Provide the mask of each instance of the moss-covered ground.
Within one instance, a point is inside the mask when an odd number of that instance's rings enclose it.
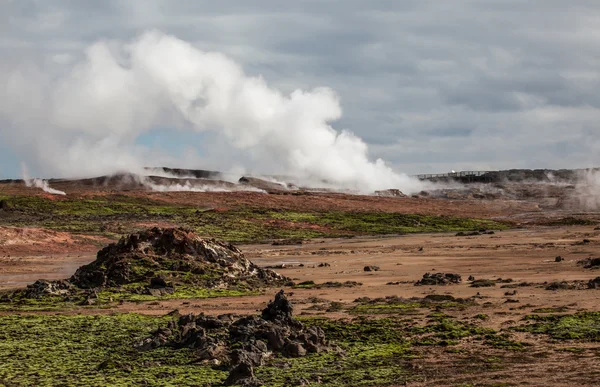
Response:
[[[339,321],[323,317],[299,317],[305,325],[319,325],[325,331],[330,350],[300,358],[285,358],[277,355],[255,370],[256,376],[267,386],[294,386],[314,384],[333,387],[350,385],[363,386],[401,385],[407,381],[423,380],[423,374],[411,365],[429,351],[438,349],[446,354],[446,361],[456,357],[453,367],[467,367],[473,378],[502,366],[504,359],[515,358],[513,354],[525,354],[536,350],[537,341],[530,345],[516,337],[523,332],[546,335],[550,340],[570,340],[572,346],[561,350],[578,353],[577,342],[600,341],[600,312],[577,313],[568,315],[529,315],[514,328],[498,331],[485,326],[486,316],[480,315],[463,320],[446,313],[456,307],[448,302],[433,306],[427,303],[391,302],[389,306],[390,311],[405,308],[421,309],[422,315],[364,315],[365,309],[354,309],[358,314]],[[113,313],[109,315],[71,315],[51,314],[0,315],[0,385],[71,386],[220,386],[227,376],[227,367],[210,365],[195,361],[196,355],[192,350],[163,347],[147,351],[135,350],[134,345],[158,327],[164,327],[173,316],[149,316]],[[487,353],[478,367],[466,360],[471,352],[479,357]]]
[[[600,312],[583,312],[579,313],[566,315],[529,315],[524,318],[526,324],[513,328],[518,331],[538,334],[546,334],[554,339],[561,340],[584,340],[597,342],[600,341]]]
[[[137,223],[168,222],[193,228],[201,235],[239,242],[271,241],[281,239],[299,240],[320,237],[338,237],[358,235],[379,235],[427,232],[462,231],[486,229],[506,229],[506,225],[489,220],[442,216],[375,212],[307,211],[269,210],[265,209],[241,207],[218,211],[196,206],[171,204],[138,197],[114,194],[81,198],[73,197],[52,200],[44,197],[34,196],[0,196],[0,200],[5,200],[10,210],[0,220],[0,225],[37,226],[62,231],[86,234],[98,234],[115,237],[138,229]]]
[[[14,315],[0,316],[0,385],[129,386],[219,386],[227,376],[226,368],[197,363],[193,351],[185,349],[160,348],[148,351],[139,351],[134,348],[135,343],[148,336],[152,330],[165,325],[172,316],[152,317],[135,314],[91,315]],[[481,345],[514,350],[501,343],[515,343],[491,330],[443,316],[433,318],[416,325],[413,321],[393,318],[376,319],[363,317],[339,321],[322,318],[302,318],[304,324],[322,326],[330,343],[330,350],[296,359],[275,357],[256,370],[256,376],[268,386],[291,386],[314,383],[324,386],[384,386],[420,378],[407,364],[419,356],[415,349],[425,345],[446,347],[458,344],[464,339],[481,341]]]

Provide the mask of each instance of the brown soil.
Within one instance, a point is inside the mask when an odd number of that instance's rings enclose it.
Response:
[[[298,314],[348,318],[346,310],[330,312],[316,308],[311,298],[323,299],[319,303],[341,302],[346,309],[352,307],[358,297],[423,297],[430,294],[443,294],[466,298],[479,295],[478,305],[448,312],[460,319],[471,319],[478,314],[486,314],[490,318],[478,324],[498,330],[514,325],[538,308],[564,308],[567,314],[579,311],[600,311],[599,290],[545,290],[546,284],[557,281],[586,281],[599,276],[600,272],[583,268],[577,261],[600,256],[600,232],[592,226],[566,226],[544,227],[534,225],[573,216],[596,220],[599,214],[559,208],[557,200],[458,200],[419,198],[394,198],[326,193],[312,193],[301,195],[247,193],[197,193],[183,192],[159,193],[136,190],[126,194],[165,202],[224,209],[242,206],[296,210],[376,211],[460,216],[510,220],[527,228],[498,232],[493,235],[458,237],[454,233],[410,235],[395,237],[358,237],[351,239],[314,240],[300,245],[287,246],[253,245],[240,246],[246,257],[260,266],[285,265],[276,271],[298,282],[311,280],[315,283],[357,281],[364,285],[355,287],[286,290]],[[466,353],[449,355],[441,347],[421,347],[420,358],[409,363],[425,379],[411,386],[460,386],[477,381],[476,385],[550,385],[554,386],[595,385],[600,378],[600,344],[578,342],[555,342],[544,336],[517,334],[518,339],[534,345],[524,352],[501,352],[464,342]],[[94,261],[99,239],[37,229],[0,227],[0,288],[22,286],[39,278],[56,279],[69,277],[79,265]],[[206,313],[212,315],[227,313],[249,314],[262,309],[278,289],[274,288],[256,296],[209,299],[173,300],[143,303],[125,303],[110,309],[80,309],[67,312],[97,314],[118,311],[160,315],[177,308],[182,313]],[[462,276],[463,283],[444,286],[413,286],[426,273],[456,273]],[[512,279],[513,283],[530,283],[529,287],[503,288],[501,282],[492,287],[472,288],[467,280],[469,276],[479,279]],[[484,374],[469,371],[497,356],[502,356],[502,367],[490,369]],[[92,192],[56,184],[54,188],[65,190],[71,195],[98,195],[112,191],[99,189]],[[39,191],[10,186],[1,188],[5,193],[40,194]],[[580,354],[560,350],[568,346],[584,350]],[[381,270],[365,272],[364,266],[378,266]],[[565,259],[560,262],[554,261],[557,255]]]

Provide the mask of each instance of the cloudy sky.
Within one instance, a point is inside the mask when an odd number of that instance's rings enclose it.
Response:
[[[134,0],[81,1],[0,0],[0,70],[12,76],[0,76],[5,91],[0,110],[0,179],[20,176],[20,163],[24,161],[36,175],[64,174],[64,170],[48,167],[48,157],[61,158],[61,154],[40,155],[45,144],[31,145],[45,129],[43,118],[33,122],[28,115],[29,104],[44,105],[44,94],[22,91],[16,99],[14,87],[29,88],[33,78],[24,83],[15,83],[14,70],[34,68],[42,83],[59,76],[95,42],[128,42],[148,30],[157,30],[187,42],[205,52],[220,52],[235,61],[249,77],[261,76],[271,86],[286,95],[297,89],[310,90],[323,85],[336,91],[344,115],[329,124],[338,131],[347,130],[367,142],[369,159],[381,158],[395,170],[411,174],[469,170],[520,168],[560,168],[600,166],[600,3],[592,0],[546,0],[542,1],[508,0],[387,1],[331,0],[264,1]],[[135,151],[146,154],[149,149],[159,149],[164,158],[187,167],[228,169],[246,163],[269,169],[264,159],[251,158],[251,152],[241,152],[218,134],[174,129],[173,121],[149,121],[150,128],[132,135]],[[85,141],[72,134],[59,141]]]

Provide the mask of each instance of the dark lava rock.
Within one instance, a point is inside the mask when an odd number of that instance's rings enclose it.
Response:
[[[555,262],[560,262],[565,261],[563,260],[565,259],[560,256],[556,256],[555,258]]]
[[[416,282],[415,286],[437,285],[441,285],[458,284],[463,280],[459,274],[449,273],[425,273],[422,278],[422,279]]]
[[[437,302],[449,302],[456,301],[456,298],[450,295],[445,295],[431,294],[424,297],[425,302],[426,301]]]
[[[470,287],[478,288],[483,287],[495,287],[496,285],[496,281],[487,279],[481,279],[477,280],[473,280],[470,285]]]
[[[321,263],[317,266],[320,267],[329,267],[332,266],[328,263]]]
[[[600,289],[600,277],[596,277],[588,282],[588,288],[591,289]]]
[[[251,386],[260,386],[262,385],[254,376],[253,366],[249,362],[243,361],[233,367],[224,383],[225,386],[230,386],[237,385],[250,387]]]
[[[223,365],[228,366],[230,373],[224,385],[256,386],[261,384],[254,376],[254,368],[261,366],[273,353],[288,357],[302,357],[309,353],[315,353],[327,348],[324,331],[318,326],[306,327],[293,317],[293,306],[282,289],[262,312],[261,316],[251,315],[234,320],[232,315],[226,315],[215,317],[191,314],[180,317],[177,322],[171,322],[168,327],[156,330],[152,335],[136,345],[137,349],[144,350],[165,346],[176,348],[191,348],[196,350],[196,360],[209,363],[219,367]]]
[[[78,287],[86,289],[90,288],[117,287],[125,284],[143,282],[150,283],[150,288],[166,288],[171,287],[164,278],[158,278],[153,274],[158,271],[172,273],[171,280],[177,278],[177,273],[186,273],[188,280],[197,286],[211,288],[242,284],[257,287],[272,285],[283,285],[288,279],[270,270],[260,268],[245,258],[239,249],[228,243],[212,239],[205,239],[188,230],[181,228],[160,228],[156,227],[122,238],[116,243],[111,244],[99,251],[95,261],[79,268],[69,281]]]
[[[364,269],[365,272],[378,271],[381,269],[377,266],[365,266]]]
[[[150,280],[150,288],[163,288],[170,287],[170,286],[163,277],[155,277]]]
[[[478,236],[482,234],[478,231],[473,231],[471,232],[458,232],[458,233],[454,235],[458,237],[471,236]]]
[[[544,288],[547,290],[581,290],[586,288],[589,287],[585,285],[584,281],[562,281],[558,282],[553,282],[549,284]]]
[[[590,258],[578,261],[578,265],[583,265],[584,268],[591,269],[600,268],[600,258]]]
[[[25,291],[25,296],[28,298],[38,298],[46,296],[61,296],[70,294],[74,287],[67,281],[63,280],[54,281],[50,281],[41,279],[28,286],[27,284],[27,289]]]

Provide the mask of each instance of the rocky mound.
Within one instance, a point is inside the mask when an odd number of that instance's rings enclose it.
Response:
[[[422,279],[416,282],[415,286],[441,285],[458,284],[463,280],[459,274],[449,273],[425,273],[422,278]]]
[[[22,290],[12,291],[0,296],[0,302],[10,302],[27,299],[55,296],[74,302],[80,302],[85,305],[97,302],[99,292],[104,289],[117,292],[158,296],[174,293],[179,286],[185,289],[226,289],[244,291],[263,287],[284,285],[289,279],[271,270],[261,268],[245,258],[241,251],[231,244],[213,239],[203,239],[191,231],[181,228],[160,228],[156,227],[124,237],[100,250],[95,261],[80,267],[70,279],[54,281],[40,280]]]
[[[135,283],[146,283],[151,288],[167,288],[183,283],[212,289],[243,285],[250,287],[256,287],[272,285],[282,285],[288,279],[270,270],[260,268],[244,257],[240,250],[231,244],[213,239],[203,239],[191,231],[181,228],[159,228],[155,227],[123,238],[116,243],[111,244],[99,251],[95,261],[79,268],[68,281],[82,289],[113,287]]]
[[[254,378],[254,368],[263,365],[266,360],[274,354],[280,354],[287,357],[301,357],[309,353],[319,352],[327,348],[324,332],[320,327],[306,327],[293,317],[293,307],[282,289],[262,312],[261,316],[248,316],[235,319],[231,314],[214,317],[190,314],[180,317],[177,322],[173,321],[167,327],[156,330],[152,335],[136,345],[139,350],[149,350],[164,346],[176,348],[192,348],[197,350],[195,362],[201,362],[218,367],[228,366],[230,373],[224,385],[243,385],[247,386],[262,385]]]

